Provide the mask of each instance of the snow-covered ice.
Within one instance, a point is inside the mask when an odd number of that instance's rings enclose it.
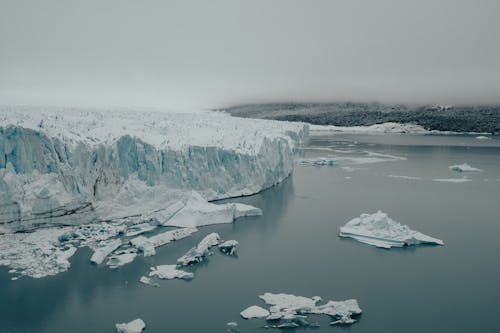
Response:
[[[349,237],[364,243],[378,247],[384,248],[399,247],[422,244],[430,244],[443,245],[443,241],[426,235],[414,230],[393,220],[386,214],[381,211],[371,214],[362,214],[348,222],[346,225],[340,228],[339,236],[344,237]]]
[[[318,304],[323,300],[318,296],[310,297],[297,296],[290,294],[278,293],[280,294],[266,293],[258,297],[270,306],[269,310],[254,305],[246,309],[240,313],[242,317],[246,319],[255,318],[266,318],[267,321],[275,323],[267,326],[271,328],[294,328],[303,326],[306,327],[318,327],[317,323],[312,323],[308,321],[307,314],[327,315],[334,320],[330,324],[350,324],[356,322],[351,316],[361,314],[362,311],[355,299],[351,299],[343,301],[329,301],[323,304]]]
[[[224,242],[218,246],[220,251],[225,254],[232,255],[236,253],[236,247],[239,243],[235,240],[229,240]]]
[[[177,266],[182,267],[201,262],[210,252],[209,251],[211,247],[218,245],[220,240],[220,236],[216,233],[211,233],[203,238],[197,246],[192,248],[184,255],[177,260]]]
[[[453,171],[460,172],[479,172],[483,170],[473,167],[466,163],[464,163],[462,164],[449,166],[449,169]]]
[[[108,267],[112,269],[114,269],[125,265],[130,263],[136,258],[137,254],[137,250],[132,248],[128,249],[127,249],[116,252],[112,255],[110,256],[108,261],[107,262]]]
[[[264,318],[270,315],[270,312],[266,309],[263,308],[259,306],[253,305],[240,312],[240,314],[243,318],[247,319],[260,318]]]
[[[115,325],[117,333],[141,333],[144,329],[146,325],[142,319],[139,318],[127,323],[120,323]]]
[[[159,265],[161,266],[151,267],[151,271],[148,276],[154,276],[159,278],[160,279],[173,279],[177,278],[180,279],[189,280],[193,278],[194,274],[190,272],[188,272],[178,269],[176,265]]]

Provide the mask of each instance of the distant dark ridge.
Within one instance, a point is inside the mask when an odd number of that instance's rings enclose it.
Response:
[[[388,122],[417,124],[429,130],[464,132],[473,132],[500,133],[500,105],[490,106],[413,106],[398,104],[340,102],[338,103],[277,103],[233,106],[223,110],[237,117],[256,118],[306,122],[311,124],[345,126],[366,126]]]

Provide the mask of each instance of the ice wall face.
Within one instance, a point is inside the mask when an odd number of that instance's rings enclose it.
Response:
[[[162,195],[171,190],[196,190],[207,200],[252,194],[279,183],[292,172],[294,145],[308,137],[308,126],[301,124],[233,118],[226,114],[207,112],[177,114],[142,111],[85,111],[70,109],[52,109],[0,107],[0,228],[6,230],[21,230],[47,224],[76,224],[89,222],[103,217],[98,207],[114,205],[113,199],[122,207],[141,209],[141,201],[154,197],[158,206],[162,206]],[[162,209],[148,204],[143,209]]]

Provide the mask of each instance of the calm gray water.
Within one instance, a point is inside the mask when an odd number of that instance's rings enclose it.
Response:
[[[12,281],[5,268],[0,268],[0,332],[39,333],[115,333],[114,324],[141,317],[147,324],[146,332],[226,332],[226,322],[237,321],[242,332],[262,332],[263,320],[244,321],[238,313],[249,305],[264,305],[257,296],[265,292],[282,292],[338,300],[356,298],[364,312],[357,323],[348,327],[330,327],[326,316],[314,318],[322,325],[316,332],[500,332],[500,268],[498,256],[500,251],[500,139],[482,141],[466,136],[410,136],[388,135],[375,136],[341,135],[318,138],[311,141],[311,148],[304,151],[305,157],[334,155],[340,157],[340,164],[330,167],[297,166],[292,177],[279,186],[256,195],[235,200],[261,207],[265,213],[263,217],[242,219],[231,225],[205,227],[191,237],[160,248],[156,256],[145,259],[141,257],[131,264],[113,271],[104,266],[90,265],[90,249],[80,249],[71,261],[71,270],[56,276],[37,280],[28,278]],[[380,209],[412,228],[444,240],[445,246],[382,250],[337,236],[338,228],[363,212],[374,212]],[[195,268],[196,275],[193,281],[160,281],[161,289],[139,284],[138,279],[153,265],[172,263],[208,233],[219,232],[223,239],[237,239],[240,243],[238,259],[215,253],[208,261]],[[465,162],[485,171],[466,175],[473,181],[459,184],[436,182],[435,178],[462,177],[448,170],[449,165]],[[407,159],[361,165],[348,157],[366,157],[365,151],[394,155]],[[417,180],[388,177],[389,175],[421,177]]]

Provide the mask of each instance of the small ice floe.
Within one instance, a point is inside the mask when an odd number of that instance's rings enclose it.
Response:
[[[253,305],[240,312],[240,315],[244,318],[246,319],[261,318],[269,317],[270,313],[267,309],[265,309],[259,306]]]
[[[452,165],[448,167],[450,170],[458,172],[478,172],[482,171],[481,169],[473,167],[466,163],[462,163],[464,164],[456,165]]]
[[[307,315],[311,314],[318,315],[328,315],[333,321],[329,324],[351,324],[356,321],[351,316],[361,314],[361,310],[356,300],[352,299],[341,301],[329,301],[324,304],[318,304],[322,299],[318,295],[311,298],[289,294],[280,294],[266,293],[263,295],[259,296],[266,304],[270,305],[269,310],[256,306],[252,306],[242,311],[240,314],[244,319],[257,318],[266,318],[267,321],[273,323],[265,327],[282,329],[283,328],[310,327],[318,327],[318,324],[309,322]]]
[[[184,255],[177,260],[177,266],[182,267],[201,262],[204,258],[206,256],[210,253],[209,250],[210,248],[219,244],[220,238],[217,233],[211,233],[201,240],[198,246],[192,248]]]
[[[122,245],[122,241],[119,239],[111,239],[113,240],[102,241],[99,245],[94,251],[94,252],[91,258],[91,262],[94,263],[98,265],[102,263],[107,256],[117,249]]]
[[[472,180],[467,178],[463,177],[465,178],[448,178],[434,179],[434,181],[441,182],[458,183],[465,183],[470,181]]]
[[[476,136],[475,139],[480,140],[489,140],[490,138],[491,137],[484,136],[480,135],[482,136]]]
[[[107,262],[108,267],[112,269],[114,269],[132,262],[136,257],[137,255],[137,250],[132,248],[124,250],[123,250],[116,252],[111,256]]]
[[[232,333],[239,333],[240,331],[238,327],[238,326],[237,322],[229,322],[226,324],[227,328],[227,332]]]
[[[358,217],[351,220],[344,226],[340,228],[339,237],[349,237],[361,242],[383,248],[399,247],[422,244],[430,244],[443,245],[443,241],[426,235],[414,230],[393,220],[386,214],[381,211],[371,214],[362,214]]]
[[[138,333],[142,332],[146,325],[142,319],[139,318],[127,323],[123,323],[115,324],[116,330],[119,333]]]
[[[322,157],[317,157],[319,158],[305,159],[301,159],[296,162],[300,165],[307,166],[332,166],[336,163],[334,158]]]
[[[239,243],[235,240],[229,240],[224,242],[218,246],[220,251],[225,254],[232,255],[236,253],[236,247]]]
[[[152,280],[151,278],[145,276],[141,276],[141,278],[139,280],[141,283],[155,287],[159,287],[160,285]]]
[[[180,279],[189,280],[193,278],[194,274],[192,273],[177,269],[176,265],[160,265],[155,267],[151,267],[151,271],[148,276],[154,276],[159,278],[160,279],[164,279],[168,280],[177,278]]]
[[[143,223],[132,225],[128,228],[125,234],[127,237],[131,237],[139,235],[143,233],[151,231],[158,227],[155,225],[151,224],[147,222]]]

